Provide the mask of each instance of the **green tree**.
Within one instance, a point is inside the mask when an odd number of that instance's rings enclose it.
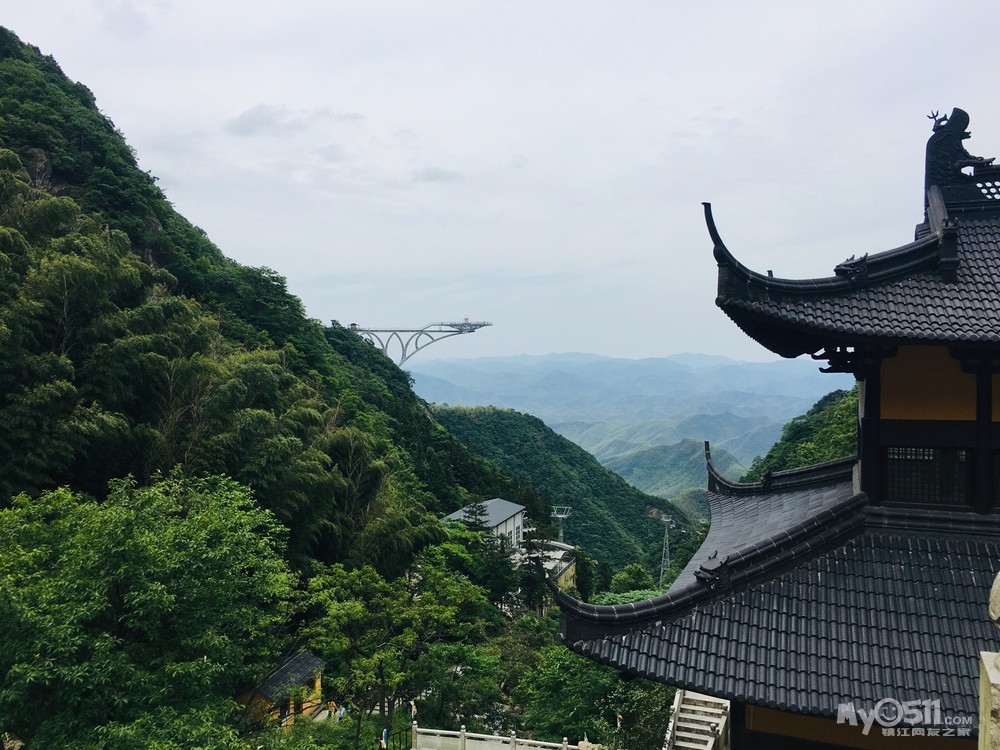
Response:
[[[450,522],[448,526],[448,542],[439,545],[439,551],[444,554],[448,566],[453,570],[467,577],[473,583],[483,589],[488,601],[498,607],[513,606],[517,600],[520,580],[519,571],[512,558],[509,550],[504,547],[500,540],[488,531],[476,531],[466,524]]]
[[[232,722],[233,704],[228,700],[214,700],[203,706],[196,706],[180,709],[169,706],[157,706],[128,723],[111,723],[98,727],[82,741],[72,741],[64,746],[73,750],[91,750],[95,748],[102,750],[175,750],[179,748],[211,748],[215,750],[251,750],[250,744],[240,734]],[[295,750],[290,747],[285,750]]]
[[[598,742],[607,735],[611,725],[611,717],[602,713],[602,705],[615,688],[618,678],[614,671],[574,654],[562,646],[548,646],[542,650],[537,667],[524,676],[515,694],[524,707],[524,722],[537,738],[557,742],[566,737],[574,744],[587,735],[590,740]]]
[[[642,566],[635,563],[626,566],[618,573],[612,577],[610,589],[614,593],[623,593],[629,591],[654,589],[656,584],[650,573]]]
[[[663,742],[674,689],[641,679],[622,681],[615,670],[579,656],[560,646],[548,646],[542,650],[538,665],[523,678],[517,693],[524,706],[524,722],[536,737],[556,742],[565,737],[575,743],[586,735],[590,741],[617,748],[657,747]],[[622,725],[618,727],[617,715],[622,715]]]
[[[484,533],[490,532],[487,523],[488,517],[488,513],[485,501],[481,498],[479,498],[464,508],[463,519],[471,530]]]
[[[127,737],[141,723],[168,719],[182,728],[203,707],[219,718],[231,709],[230,697],[264,671],[280,651],[279,635],[288,615],[292,580],[280,555],[284,532],[269,513],[259,510],[248,490],[226,478],[189,479],[176,474],[145,488],[128,479],[114,483],[106,502],[96,502],[62,489],[33,498],[21,494],[0,516],[0,598],[5,620],[0,652],[0,726],[39,748],[65,746],[75,741],[102,745],[102,738]]]
[[[595,592],[596,561],[582,548],[578,546],[574,550],[576,569],[576,587],[582,601],[589,601]]]
[[[484,647],[499,660],[501,672],[500,687],[504,703],[516,707],[516,711],[508,713],[500,728],[522,730],[523,696],[521,685],[538,667],[543,649],[550,647],[558,636],[558,613],[552,610],[547,617],[540,617],[532,612],[523,614],[512,622],[501,632],[494,635]]]
[[[339,563],[321,571],[307,582],[312,617],[304,632],[310,644],[328,662],[327,683],[334,692],[351,705],[356,724],[355,747],[360,744],[361,718],[376,709],[384,726],[391,726],[396,708],[428,687],[415,678],[416,665],[436,643],[454,643],[483,636],[484,615],[491,611],[481,589],[447,565],[447,550],[432,546],[420,554],[409,576],[386,580],[370,566],[349,570]]]
[[[597,572],[595,584],[595,593],[605,592],[610,590],[614,572],[610,564],[605,560],[601,560],[597,565]]]
[[[529,554],[517,567],[517,571],[519,582],[518,594],[519,604],[530,612],[540,615],[543,613],[546,601],[549,594],[544,571]]]
[[[740,480],[744,482],[754,482],[762,480],[767,473],[798,468],[855,455],[857,450],[858,392],[856,385],[852,390],[831,392],[818,401],[807,413],[793,419],[784,426],[780,440],[774,444],[765,456],[755,458],[746,474]]]
[[[457,729],[464,724],[470,732],[492,732],[508,723],[503,710],[505,702],[501,689],[502,673],[502,655],[493,652],[487,646],[462,643],[432,643],[414,666],[413,685],[421,688],[417,702],[419,721],[424,725],[445,729]]]

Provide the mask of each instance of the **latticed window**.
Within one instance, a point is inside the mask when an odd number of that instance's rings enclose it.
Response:
[[[968,505],[971,463],[965,449],[954,448],[900,447],[887,447],[885,451],[885,502],[912,505]]]

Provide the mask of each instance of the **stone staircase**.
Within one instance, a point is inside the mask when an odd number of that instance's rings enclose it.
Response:
[[[677,690],[675,696],[670,724],[668,728],[664,744],[664,750],[729,750],[729,701],[691,691]]]

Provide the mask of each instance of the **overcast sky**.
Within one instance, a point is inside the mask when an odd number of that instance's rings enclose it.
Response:
[[[971,117],[970,153],[1000,157],[1000,102],[995,42],[1000,25],[1000,2],[835,2],[519,2],[179,0],[49,0],[6,4],[0,23],[57,60],[68,77],[86,84],[177,208],[238,262],[277,269],[314,318],[375,327],[407,327],[466,317],[493,322],[492,328],[437,344],[418,356],[430,358],[577,351],[642,359],[693,350],[754,360],[770,357],[714,307],[716,271],[700,202],[711,201],[721,234],[736,257],[752,268],[794,278],[825,276],[844,258],[907,243],[922,215],[923,160],[931,110],[967,109]]]

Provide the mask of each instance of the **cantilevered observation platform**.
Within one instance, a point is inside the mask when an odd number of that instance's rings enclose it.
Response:
[[[473,333],[481,328],[492,326],[490,322],[472,322],[467,317],[461,322],[438,322],[428,324],[421,328],[364,328],[355,323],[350,324],[349,329],[359,334],[362,338],[379,347],[385,355],[397,361],[400,366],[415,354],[435,342],[458,335]],[[399,347],[399,355],[398,359],[390,354],[390,350]]]

